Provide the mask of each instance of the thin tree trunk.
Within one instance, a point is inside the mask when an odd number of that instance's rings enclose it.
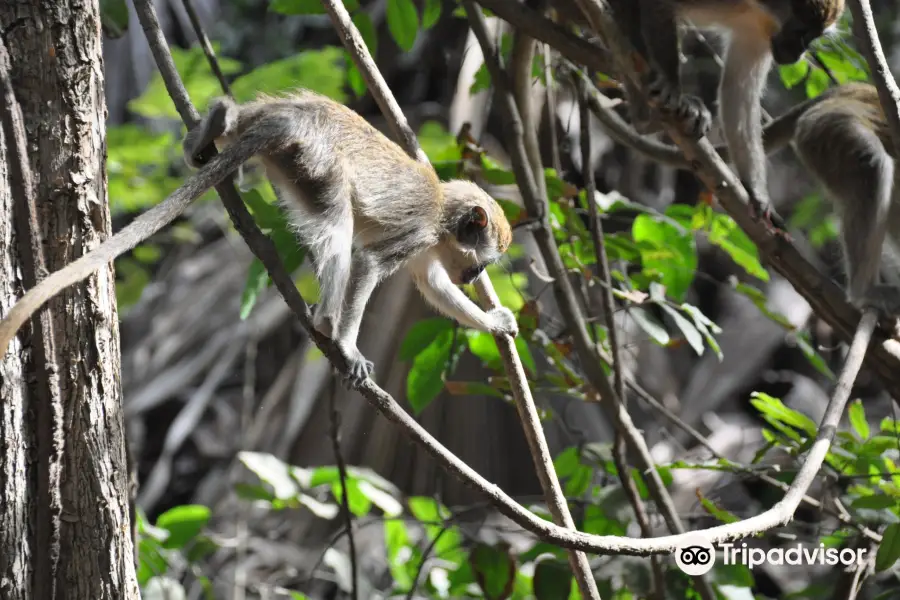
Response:
[[[58,392],[48,394],[34,330],[26,326],[0,360],[0,598],[139,599],[130,529],[129,488],[121,394],[119,336],[113,270],[110,266],[49,302],[58,373]],[[34,179],[34,194],[47,271],[56,271],[93,248],[111,234],[105,170],[105,107],[99,0],[44,2],[5,0],[0,3],[0,27],[11,59],[13,88],[24,117],[28,156]],[[6,165],[11,140],[0,140],[0,315],[5,313],[34,277],[22,256],[21,220],[13,217],[24,206],[9,185]]]

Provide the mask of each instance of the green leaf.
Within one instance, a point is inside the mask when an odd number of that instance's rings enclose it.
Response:
[[[890,568],[900,557],[900,523],[892,523],[887,527],[882,535],[883,539],[877,551],[875,563],[875,571],[880,572]]]
[[[422,15],[422,25],[425,30],[429,29],[435,25],[441,16],[442,0],[424,0],[424,5]]]
[[[554,460],[554,466],[556,474],[559,479],[565,478],[571,475],[581,464],[579,451],[577,446],[572,446],[561,452]]]
[[[271,0],[269,7],[271,11],[286,15],[296,15],[327,14],[321,0]]]
[[[571,570],[567,564],[553,559],[543,559],[536,565],[532,582],[532,590],[537,600],[559,600],[567,597],[573,577]]]
[[[851,502],[850,506],[855,509],[867,509],[872,510],[893,509],[897,508],[900,503],[897,498],[883,494],[877,494],[875,495],[859,497]]]
[[[783,65],[778,67],[779,75],[786,88],[790,89],[800,82],[807,76],[809,69],[809,63],[805,60],[789,65]]]
[[[207,507],[200,505],[183,505],[174,507],[160,515],[157,520],[156,526],[169,531],[169,536],[162,545],[167,549],[181,549],[190,541],[197,536],[210,519],[211,511]]]
[[[797,332],[793,339],[809,363],[818,371],[827,377],[831,380],[835,379],[834,373],[828,366],[825,360],[810,342],[808,332]]]
[[[260,94],[276,95],[294,91],[298,86],[321,94],[341,103],[346,102],[344,48],[335,46],[326,46],[316,50],[306,50],[293,56],[267,63],[236,79],[231,85],[235,97],[240,103],[251,100]]]
[[[722,249],[741,267],[750,275],[764,281],[768,281],[770,276],[768,272],[762,265],[759,260],[758,250],[746,234],[729,215],[713,213],[709,224],[708,237],[710,243]]]
[[[471,552],[469,556],[469,563],[475,575],[477,583],[488,600],[504,600],[510,597],[513,587],[516,569],[516,562],[511,554],[494,547],[479,543]]]
[[[371,500],[359,489],[359,481],[351,477],[347,477],[346,483],[348,502],[348,507],[351,513],[357,517],[362,517],[369,514],[372,504]],[[340,480],[332,484],[332,493],[339,504],[342,502],[343,492]]]
[[[441,123],[429,120],[423,123],[419,130],[417,135],[419,142],[429,159],[432,163],[447,162],[455,163],[460,160],[461,154],[455,136],[451,135]]]
[[[412,0],[388,0],[386,13],[388,28],[393,38],[400,48],[406,51],[411,50],[415,42],[418,31],[419,23],[418,13]]]
[[[860,399],[855,399],[850,405],[848,409],[848,416],[851,426],[861,440],[867,440],[870,436],[870,429],[867,421],[862,403]]]
[[[488,90],[491,85],[491,77],[489,72],[485,63],[482,63],[478,70],[477,70],[473,76],[473,81],[469,89],[469,94],[474,95],[482,91]]]
[[[129,19],[129,15],[127,5],[124,0],[100,0],[100,8],[101,24],[103,33],[111,39],[115,39],[124,35],[128,27]]]
[[[423,350],[417,354],[407,377],[407,399],[413,409],[414,414],[420,414],[437,396],[444,387],[443,373],[449,356],[452,337],[452,331],[448,329],[441,333]]]
[[[692,232],[676,226],[667,220],[643,214],[637,216],[632,226],[632,235],[640,250],[643,273],[665,285],[668,294],[679,302],[683,300],[692,282],[697,269],[697,257],[695,243]]]
[[[248,275],[241,298],[240,317],[242,321],[247,319],[252,310],[255,305],[259,295],[266,287],[268,279],[268,274],[262,262],[258,259],[254,259],[248,269]]]
[[[388,519],[384,521],[384,538],[387,551],[387,557],[392,579],[397,587],[408,590],[412,585],[415,571],[410,568],[415,568],[414,561],[415,555],[414,548],[411,543],[406,524],[401,520]]]
[[[804,432],[810,438],[815,437],[817,430],[817,426],[810,418],[803,414],[784,405],[781,400],[760,392],[753,392],[751,396],[751,404],[760,411],[764,418],[772,424],[783,423],[797,428]]]
[[[502,369],[502,360],[495,340],[492,335],[485,332],[473,332],[468,335],[468,343],[470,351],[481,360],[489,367],[496,370]]]
[[[197,106],[206,106],[212,98],[222,95],[221,85],[210,71],[207,60],[201,48],[197,44],[186,51],[175,47],[170,48],[173,60],[190,98]],[[179,115],[167,91],[161,76],[156,72],[141,96],[128,102],[128,109],[146,118],[164,118],[179,119]],[[219,55],[219,65],[225,75],[236,73],[242,68],[241,63],[223,56],[219,52],[218,42],[212,42],[213,48]]]
[[[417,322],[410,328],[402,342],[399,352],[399,357],[401,360],[408,361],[412,360],[432,344],[444,333],[452,330],[454,326],[453,322],[445,318],[436,317],[422,320]]]
[[[740,520],[739,518],[727,510],[719,508],[714,502],[705,497],[701,497],[700,500],[703,507],[708,513],[720,521],[725,524],[736,522]]]

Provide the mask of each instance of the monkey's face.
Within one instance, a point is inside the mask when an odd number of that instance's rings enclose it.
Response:
[[[459,218],[455,233],[457,250],[450,266],[451,277],[459,283],[472,283],[487,266],[499,260],[511,243],[511,228],[501,208],[485,193],[481,201],[469,206]]]

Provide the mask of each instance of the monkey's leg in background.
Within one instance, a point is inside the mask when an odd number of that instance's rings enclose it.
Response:
[[[844,249],[848,283],[847,287],[849,300],[858,306],[869,303],[876,308],[890,309],[899,294],[888,287],[873,288],[881,264],[882,250],[889,222],[894,174],[894,162],[875,133],[852,118],[832,119],[824,122],[812,114],[798,122],[796,145],[798,154],[813,174],[824,183],[841,219],[841,238]],[[852,164],[853,168],[847,169],[846,164]]]

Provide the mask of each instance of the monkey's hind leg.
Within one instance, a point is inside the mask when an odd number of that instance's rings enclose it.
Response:
[[[366,248],[359,248],[353,256],[351,275],[346,294],[346,300],[335,333],[335,339],[342,351],[348,359],[350,368],[344,383],[349,389],[358,388],[374,370],[374,364],[363,356],[357,346],[357,338],[367,303],[381,278],[382,272],[377,260]]]
[[[353,262],[353,217],[349,202],[349,196],[337,195],[333,206],[319,217],[311,218],[302,228],[301,237],[306,240],[312,252],[320,289],[319,299],[314,316],[314,326],[325,335],[333,338],[348,364],[348,374],[344,381],[350,387],[361,385],[373,370],[373,363],[365,358],[357,348],[355,332],[352,339],[346,333],[345,319],[349,319],[351,323],[355,320],[352,310],[356,307],[354,286],[350,285],[351,269]],[[358,322],[354,330],[358,331]]]

